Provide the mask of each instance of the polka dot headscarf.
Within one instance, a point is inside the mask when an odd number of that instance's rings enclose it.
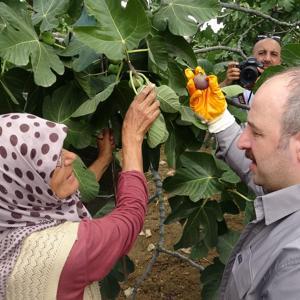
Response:
[[[77,193],[65,199],[58,199],[53,193],[49,185],[50,178],[59,161],[67,129],[63,124],[54,123],[30,114],[22,113],[0,115],[0,277],[0,299],[4,299],[6,282],[9,275],[12,270],[19,253],[22,240],[28,235],[33,232],[57,225],[67,220],[72,221],[77,221],[89,215],[86,209],[80,201]]]

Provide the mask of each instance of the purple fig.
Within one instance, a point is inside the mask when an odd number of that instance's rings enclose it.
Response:
[[[194,78],[194,82],[196,89],[198,89],[203,90],[208,88],[209,84],[207,78],[207,76],[202,74],[197,74]]]

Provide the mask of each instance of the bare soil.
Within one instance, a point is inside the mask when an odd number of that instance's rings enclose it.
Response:
[[[179,299],[200,299],[200,276],[199,271],[178,258],[162,253],[161,252],[149,275],[139,288],[136,298],[141,300],[160,299],[172,300]],[[159,208],[156,202],[149,204],[148,211],[144,226],[143,232],[150,229],[151,233],[151,237],[147,237],[143,235],[138,236],[137,240],[132,250],[130,251],[129,256],[135,263],[135,272],[129,275],[128,281],[122,284],[122,289],[125,290],[130,287],[133,287],[137,279],[144,273],[147,266],[151,259],[153,251],[146,250],[150,244],[156,244],[159,239]],[[181,236],[182,226],[178,223],[165,226],[165,241],[164,246],[166,249],[173,250],[173,246]],[[118,299],[126,299],[123,292]],[[169,204],[165,201],[166,208]]]
[[[142,283],[138,289],[136,299],[141,300],[163,299],[166,300],[180,300],[201,299],[201,289],[200,274],[198,270],[179,258],[167,254],[161,252],[149,275]],[[147,249],[150,244],[157,244],[159,237],[159,207],[157,202],[153,202],[148,206],[148,211],[143,230],[143,232],[150,229],[152,235],[149,238],[144,235],[139,235],[135,244],[128,256],[134,261],[136,270],[130,274],[127,281],[121,284],[122,290],[118,299],[131,299],[126,297],[124,292],[135,285],[136,281],[145,272],[154,252]],[[176,223],[165,226],[165,238],[164,247],[169,250],[173,251],[173,246],[180,239],[182,232],[182,227],[179,223]],[[242,228],[241,217],[230,217],[230,222],[235,230]],[[160,176],[164,179],[170,171],[167,167],[163,160],[160,164]],[[199,264],[206,266],[212,261],[215,253],[212,251],[207,258],[198,261]],[[153,182],[150,174],[147,173],[150,195],[153,194],[154,188]],[[164,199],[166,212],[166,216],[169,212],[169,208],[167,198],[167,194]],[[189,256],[185,252],[179,252],[184,255]]]

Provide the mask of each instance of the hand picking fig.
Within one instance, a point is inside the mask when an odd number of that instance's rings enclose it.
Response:
[[[204,89],[208,88],[209,84],[207,80],[207,76],[202,74],[197,74],[194,78],[194,82],[196,89],[204,90]]]

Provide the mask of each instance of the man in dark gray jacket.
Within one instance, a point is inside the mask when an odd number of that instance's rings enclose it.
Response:
[[[248,116],[247,127],[242,131],[232,115],[226,110],[217,120],[209,123],[209,131],[215,133],[219,146],[218,157],[224,159],[248,185],[256,194],[255,205],[256,219],[246,226],[226,265],[220,288],[220,299],[232,300],[241,299],[252,299],[293,300],[300,299],[300,67],[287,70],[267,80],[257,91]]]

